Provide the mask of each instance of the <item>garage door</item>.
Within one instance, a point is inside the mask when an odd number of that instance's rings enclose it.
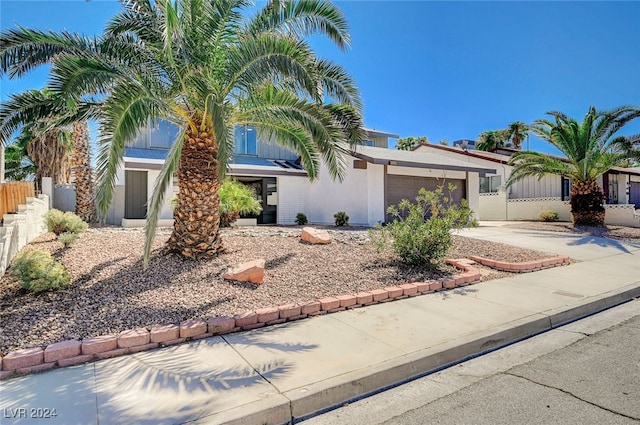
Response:
[[[440,179],[421,177],[393,175],[387,175],[385,201],[385,212],[389,205],[397,204],[403,199],[407,199],[413,202],[418,194],[420,189],[424,187],[427,191],[432,191],[439,187],[444,185],[444,194],[448,193],[448,184],[450,183],[456,186],[456,189],[451,193],[455,204],[459,204],[461,200],[466,198],[466,185],[465,180],[459,179]],[[386,218],[388,222],[391,218],[388,216]]]

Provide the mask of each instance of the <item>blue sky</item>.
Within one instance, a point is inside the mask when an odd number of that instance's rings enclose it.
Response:
[[[635,1],[623,2],[522,2],[338,1],[351,26],[352,48],[344,53],[322,40],[314,39],[313,44],[321,56],[329,57],[347,68],[356,79],[364,98],[366,126],[398,134],[402,137],[427,135],[432,142],[444,139],[476,138],[481,131],[504,128],[516,119],[528,123],[543,116],[547,110],[560,110],[581,120],[590,105],[605,109],[626,104],[640,105],[640,2]],[[23,1],[2,0],[0,4],[0,26],[4,30],[17,24],[44,29],[76,31],[88,34],[98,33],[120,5],[115,0]],[[0,96],[4,101],[10,93],[43,86],[46,80],[45,70],[18,81],[1,80]],[[622,134],[640,133],[640,119],[623,128]],[[545,143],[531,138],[531,149],[553,152]]]

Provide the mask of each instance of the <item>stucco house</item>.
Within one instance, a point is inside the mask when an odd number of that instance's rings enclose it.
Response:
[[[260,138],[251,126],[238,126],[235,130],[235,154],[228,165],[228,175],[254,188],[264,208],[260,215],[242,217],[239,224],[294,224],[297,213],[305,213],[311,224],[333,224],[335,212],[344,211],[349,215],[351,224],[370,226],[385,221],[387,207],[405,198],[413,200],[421,187],[432,189],[444,183],[454,183],[456,187],[455,200],[467,199],[472,210],[479,211],[479,177],[496,172],[494,165],[487,167],[473,164],[433,152],[392,150],[388,148],[389,138],[399,138],[396,134],[366,128],[367,141],[347,157],[346,176],[342,182],[331,179],[324,165],[317,180],[310,183],[306,171],[299,164],[297,155],[281,146]],[[118,171],[113,201],[107,217],[108,223],[126,226],[142,226],[146,213],[146,205],[169,148],[178,130],[170,124],[162,122],[145,130],[125,152],[122,165]],[[169,200],[178,190],[176,181],[166,194],[166,202],[160,215],[160,226],[171,226],[172,216]]]
[[[495,168],[497,173],[479,178],[479,219],[484,220],[538,220],[540,211],[549,209],[555,210],[563,221],[571,221],[569,201],[571,185],[570,179],[561,176],[553,175],[545,176],[540,180],[535,177],[529,177],[517,182],[506,190],[505,183],[509,177],[513,167],[508,164],[510,157],[517,151],[512,149],[499,149],[493,152],[478,151],[440,145],[420,144],[414,151],[437,154],[468,163],[474,166]],[[630,168],[614,167],[597,179],[607,198],[605,223],[612,224],[640,227],[640,168]]]

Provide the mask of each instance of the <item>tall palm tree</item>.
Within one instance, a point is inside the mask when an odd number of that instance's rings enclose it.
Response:
[[[72,170],[73,178],[76,194],[76,201],[75,212],[81,219],[87,222],[93,221],[95,213],[94,192],[93,176],[91,165],[91,149],[89,141],[89,131],[88,120],[82,120],[74,121],[72,125],[73,130],[72,155]]]
[[[23,146],[27,155],[35,167],[35,175],[37,186],[41,187],[42,177],[51,177],[54,184],[65,184],[70,182],[70,163],[71,141],[70,133],[64,126],[59,124],[53,103],[54,95],[50,90],[44,89],[42,90],[31,90],[12,96],[7,101],[0,103],[0,143],[5,144],[8,139],[17,129],[21,132],[18,136],[19,144]]]
[[[498,148],[503,148],[507,146],[505,142],[508,138],[508,133],[504,130],[489,130],[482,133],[478,136],[478,141],[475,146],[476,150],[487,151],[493,151]]]
[[[597,111],[595,107],[591,107],[581,123],[561,112],[553,111],[547,113],[553,120],[542,119],[534,122],[529,128],[536,135],[549,143],[563,153],[567,160],[536,152],[529,151],[516,153],[509,161],[514,167],[506,184],[509,186],[526,176],[535,176],[541,178],[546,174],[562,175],[570,178],[572,182],[570,197],[571,212],[574,224],[600,226],[604,224],[605,215],[603,190],[597,183],[598,177],[614,166],[620,165],[629,159],[638,159],[638,151],[633,149],[634,141],[640,140],[638,136],[616,136],[617,132],[630,121],[640,116],[640,108],[623,106],[607,111]]]
[[[22,134],[19,138],[24,145],[24,150],[36,168],[36,179],[39,185],[42,177],[51,177],[55,184],[69,184],[72,171],[85,185],[76,185],[76,211],[83,211],[83,206],[89,197],[93,206],[92,185],[87,188],[87,172],[91,179],[90,166],[91,161],[88,138],[87,118],[97,113],[99,104],[92,101],[84,101],[74,102],[49,88],[38,90],[31,90],[11,96],[10,99],[0,104],[0,144],[4,145],[6,141],[18,129]],[[91,217],[79,214],[85,220]]]
[[[51,85],[76,97],[89,94],[104,94],[100,123],[97,196],[99,212],[106,213],[112,198],[115,179],[125,148],[148,123],[163,119],[182,128],[168,153],[149,204],[146,229],[145,264],[148,260],[159,213],[172,175],[177,170],[179,189],[178,202],[174,212],[174,228],[167,245],[167,250],[192,258],[212,256],[223,250],[219,229],[219,188],[233,150],[235,125],[253,125],[262,137],[272,139],[298,153],[310,179],[317,178],[322,159],[333,178],[343,178],[345,168],[345,154],[363,139],[360,95],[353,80],[340,66],[315,55],[304,37],[314,34],[325,35],[342,49],[348,47],[350,40],[344,16],[336,6],[324,0],[291,1],[271,0],[253,16],[247,17],[248,2],[241,0],[131,0],[123,3],[123,10],[110,20],[102,37],[95,39],[67,33],[56,34],[22,29],[7,31],[0,38],[0,68],[11,75],[19,75],[43,63],[53,61]]]
[[[526,138],[528,133],[528,127],[522,121],[517,121],[512,123],[508,126],[507,130],[509,134],[509,139],[513,148],[519,150],[521,149],[522,143]]]

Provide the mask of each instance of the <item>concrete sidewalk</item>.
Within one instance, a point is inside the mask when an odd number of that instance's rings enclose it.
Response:
[[[278,424],[298,420],[313,413],[426,373],[466,358],[550,329],[561,324],[640,296],[640,245],[567,234],[519,230],[502,227],[481,227],[464,231],[462,235],[572,256],[581,262],[569,265],[482,283],[469,287],[407,299],[190,343],[0,382],[0,423],[121,424],[199,423]],[[55,417],[41,420],[51,409],[55,409]]]

